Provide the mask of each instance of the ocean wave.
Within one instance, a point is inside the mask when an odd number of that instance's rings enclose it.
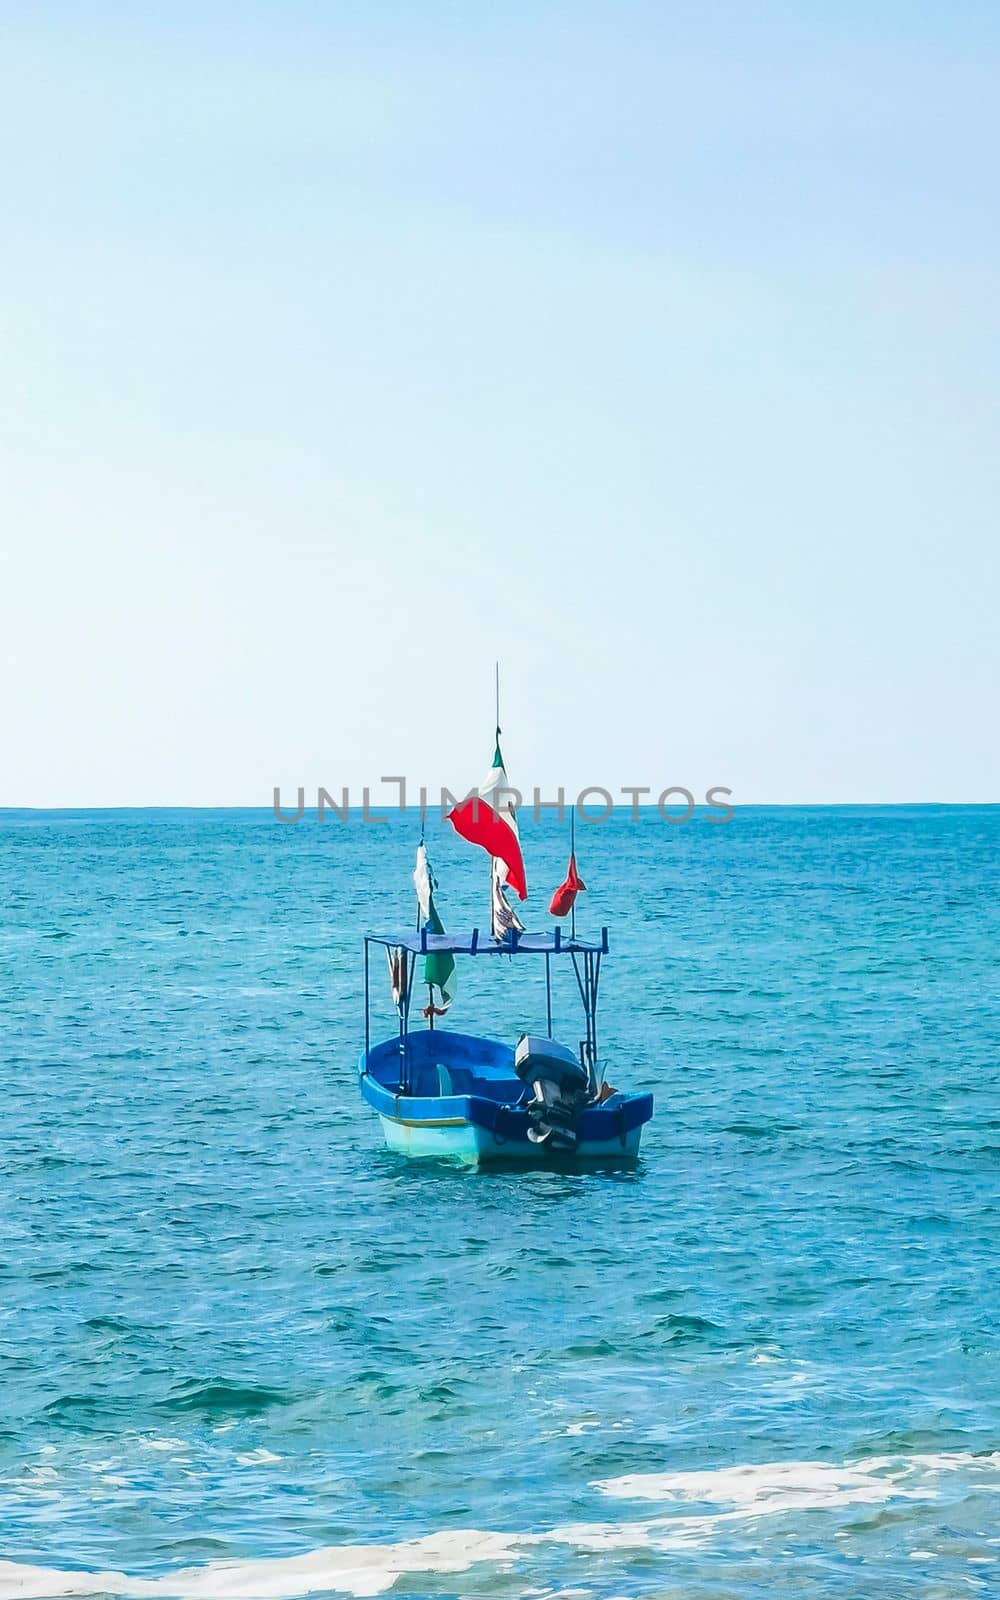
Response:
[[[990,1488],[1000,1489],[1000,1451],[977,1456],[966,1451],[909,1456],[876,1456],[841,1465],[814,1461],[771,1462],[686,1472],[635,1474],[595,1482],[592,1486],[610,1497],[666,1503],[697,1503],[728,1506],[755,1516],[801,1509],[817,1509],[860,1502],[877,1503],[892,1498],[934,1499],[933,1477],[944,1472],[965,1470],[987,1474]]]
[[[149,1579],[118,1572],[71,1571],[0,1561],[0,1600],[219,1600],[300,1600],[318,1593],[344,1594],[359,1600],[391,1591],[399,1578],[423,1574],[458,1575],[484,1563],[506,1570],[531,1551],[546,1546],[564,1546],[576,1553],[621,1550],[670,1552],[704,1548],[735,1523],[793,1512],[820,1511],[856,1504],[937,1500],[942,1475],[962,1473],[967,1491],[1000,1493],[1000,1452],[981,1455],[959,1452],[913,1456],[876,1456],[841,1465],[805,1460],[737,1465],[699,1471],[633,1475],[599,1481],[591,1486],[612,1498],[654,1500],[662,1504],[726,1508],[694,1515],[659,1515],[648,1519],[570,1524],[540,1532],[506,1533],[476,1530],[442,1531],[396,1543],[326,1547],[298,1556],[216,1561]]]
[[[175,1387],[161,1405],[162,1410],[178,1412],[193,1412],[211,1416],[254,1417],[274,1407],[290,1404],[295,1398],[290,1393],[258,1384],[216,1378],[208,1380],[193,1379]]]
[[[118,1572],[69,1572],[0,1561],[0,1600],[83,1600],[87,1597],[114,1597],[118,1600],[252,1600],[288,1600],[331,1591],[360,1599],[388,1593],[400,1576],[420,1573],[457,1574],[483,1561],[501,1565],[515,1560],[523,1540],[516,1536],[471,1531],[443,1532],[393,1545],[363,1545],[324,1548],[301,1556],[212,1562],[200,1568],[187,1568],[152,1579],[133,1578]]]

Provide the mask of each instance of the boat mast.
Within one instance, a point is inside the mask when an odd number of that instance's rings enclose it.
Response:
[[[501,727],[500,722],[500,664],[498,659],[495,663],[495,743],[494,766],[502,765],[502,758],[500,748]],[[494,925],[494,886],[496,870],[496,862],[491,856],[489,861],[490,887],[490,924],[495,936],[496,932]]]
[[[429,1031],[434,1031],[434,1017],[435,1013],[434,998],[434,984],[428,981],[427,986],[428,1001],[427,1010],[427,1018]],[[418,902],[418,932],[419,930],[420,911]],[[421,840],[423,844],[423,829],[422,827]],[[428,874],[430,874],[430,868],[428,864]]]
[[[429,1030],[434,1031],[434,1005],[433,984],[428,981],[427,986],[428,997],[427,1016]],[[423,799],[421,809],[421,828],[418,849],[425,846],[426,800]],[[419,894],[417,898],[416,929],[419,935],[421,927],[421,910]],[[430,877],[430,863],[426,862],[428,877]],[[414,974],[415,976],[416,957],[414,955]]]

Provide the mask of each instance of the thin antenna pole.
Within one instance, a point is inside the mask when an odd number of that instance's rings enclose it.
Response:
[[[575,805],[571,810],[571,860],[575,854]],[[571,908],[571,938],[576,939],[575,896]]]
[[[496,720],[496,733],[498,740],[501,732],[500,719],[500,664],[498,660],[495,664],[495,698]]]

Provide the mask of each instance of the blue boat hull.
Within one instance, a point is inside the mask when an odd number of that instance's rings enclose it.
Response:
[[[453,1159],[476,1164],[504,1162],[546,1164],[554,1159],[546,1147],[530,1141],[528,1113],[517,1104],[525,1088],[514,1072],[513,1049],[498,1042],[438,1029],[406,1036],[407,1068],[402,1075],[398,1037],[373,1047],[359,1062],[361,1092],[365,1100],[379,1114],[387,1146],[404,1154]],[[642,1128],[653,1114],[652,1095],[616,1093],[600,1105],[587,1108],[578,1119],[576,1159],[605,1162],[634,1160],[638,1155]],[[402,1076],[410,1087],[405,1091],[399,1087]]]

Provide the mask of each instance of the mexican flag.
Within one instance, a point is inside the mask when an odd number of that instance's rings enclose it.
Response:
[[[420,911],[429,934],[443,935],[445,930],[434,901],[433,891],[436,886],[429,864],[425,847],[422,841],[417,850],[415,870],[413,876]],[[457,987],[454,956],[447,952],[430,952],[424,957],[423,979],[428,986],[438,986],[447,1009],[451,1004]]]
[[[507,883],[522,901],[527,898],[527,885],[514,807],[508,794],[503,793],[509,786],[500,749],[498,736],[493,763],[485,780],[478,790],[478,797],[463,801],[448,814],[448,818],[459,834],[469,842],[484,849],[494,860],[494,882],[501,892]]]

